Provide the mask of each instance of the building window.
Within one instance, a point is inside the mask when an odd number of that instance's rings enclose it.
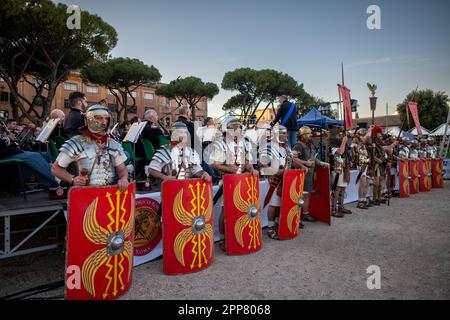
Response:
[[[9,100],[9,92],[0,92],[0,101],[4,101],[8,102]]]
[[[118,108],[118,105],[116,104],[108,104],[108,108],[110,112],[117,112]]]
[[[166,103],[166,107],[169,108],[170,106],[170,99],[168,98],[164,99],[167,101],[165,101]]]
[[[69,100],[68,99],[64,99],[64,108],[70,108]]]
[[[78,88],[77,85],[78,84],[65,82],[64,85],[64,89],[66,90],[73,91],[77,91]]]
[[[119,94],[117,89],[113,89],[112,91],[116,94],[118,95]],[[113,93],[111,93],[111,92],[108,88],[108,95],[113,95]]]
[[[144,93],[144,99],[151,100],[155,99],[154,98],[154,95],[151,93]]]
[[[129,92],[128,96],[130,96],[131,98],[131,96],[135,98],[138,96],[137,92],[131,92],[131,95]]]
[[[87,93],[91,93],[98,94],[99,92],[99,88],[95,86],[88,86],[86,87],[86,91]]]

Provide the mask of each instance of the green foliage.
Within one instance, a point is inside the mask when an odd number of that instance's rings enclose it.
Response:
[[[11,90],[13,113],[17,118],[21,111],[21,118],[25,118],[39,125],[48,116],[57,86],[66,79],[71,70],[75,70],[95,60],[104,60],[117,42],[117,34],[115,30],[98,16],[81,10],[81,29],[68,29],[66,20],[71,16],[67,12],[67,6],[63,4],[57,4],[49,0],[1,0],[0,5],[0,75],[4,78]],[[36,94],[33,100],[29,101],[18,92],[17,84],[23,79],[35,88]],[[34,109],[36,99],[43,99],[41,115]],[[39,84],[29,81],[31,75],[39,80]]]
[[[397,110],[400,115],[401,120],[406,130],[413,128],[415,125],[412,116],[410,115],[410,128],[408,128],[406,117],[406,106],[409,101],[418,103],[418,108],[419,118],[421,126],[431,131],[446,121],[449,109],[448,102],[450,101],[448,96],[443,92],[434,92],[428,88],[427,90],[413,91],[408,94],[402,103],[397,106]]]
[[[127,97],[131,98],[133,102],[131,107],[135,107],[135,98],[130,94],[142,85],[154,85],[161,80],[161,75],[159,70],[152,65],[148,66],[138,59],[124,58],[115,58],[104,62],[98,62],[84,67],[81,71],[81,76],[83,81],[98,84],[107,87],[113,95],[115,95],[120,106],[118,109],[118,119],[121,121],[127,118],[128,108]]]
[[[303,84],[299,84],[289,75],[270,69],[256,70],[249,68],[240,68],[226,73],[222,81],[222,88],[226,90],[237,91],[238,93],[227,101],[222,108],[225,111],[233,111],[240,112],[240,115],[244,120],[255,114],[257,109],[261,107],[267,108],[274,103],[279,96],[284,95],[302,101],[310,98],[303,88]]]
[[[203,99],[211,99],[219,93],[219,89],[217,85],[213,83],[205,83],[198,77],[191,76],[184,78],[179,78],[170,82],[169,84],[160,86],[156,91],[156,94],[171,99],[175,99],[180,106],[183,100],[187,102],[192,112],[192,120],[196,120],[195,115],[195,110],[199,101]]]

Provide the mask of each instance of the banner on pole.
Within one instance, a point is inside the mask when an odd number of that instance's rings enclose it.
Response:
[[[414,121],[416,128],[418,137],[422,137],[422,132],[419,119],[418,112],[418,108],[417,103],[413,102],[408,102],[408,107],[410,111]]]
[[[340,85],[339,88],[343,102],[344,116],[345,124],[346,128],[352,128],[352,106],[351,101],[350,90],[346,87],[344,85]]]

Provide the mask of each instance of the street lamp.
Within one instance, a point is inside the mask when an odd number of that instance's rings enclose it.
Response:
[[[370,106],[372,113],[372,125],[374,125],[374,113],[376,109],[377,96],[376,98],[375,93],[377,87],[375,84],[371,84],[367,83],[367,85],[369,89],[371,92],[372,95],[373,96],[369,97],[370,101]]]

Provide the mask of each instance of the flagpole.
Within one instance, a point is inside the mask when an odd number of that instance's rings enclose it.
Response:
[[[387,133],[388,123],[388,101],[386,104],[386,131]]]

